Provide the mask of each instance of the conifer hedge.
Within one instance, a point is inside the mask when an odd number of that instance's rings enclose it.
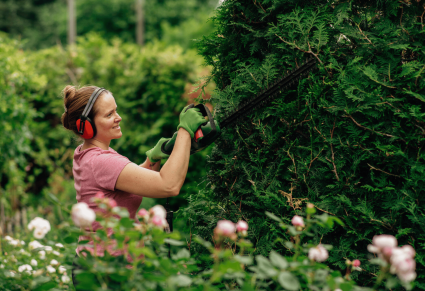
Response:
[[[249,237],[259,254],[268,255],[272,248],[283,253],[288,250],[276,239],[282,230],[264,214],[268,211],[288,221],[309,201],[320,211],[341,218],[345,225],[332,232],[323,231],[313,241],[334,245],[329,262],[333,268],[345,269],[345,259],[361,259],[363,270],[355,279],[362,285],[368,285],[379,270],[366,261],[371,257],[365,250],[375,234],[390,234],[396,236],[400,245],[411,244],[417,251],[417,287],[425,290],[424,246],[425,212],[425,107],[424,1],[361,1],[227,0],[220,6],[214,19],[218,30],[198,43],[207,64],[213,67],[210,79],[215,81],[217,88],[212,98],[216,107],[215,115],[219,120],[236,108],[239,103],[252,97],[286,72],[294,69],[309,57],[317,58],[318,69],[289,90],[284,91],[274,102],[248,116],[234,127],[223,132],[208,159],[208,173],[204,189],[191,202],[185,213],[190,218],[192,230],[208,239],[212,229],[219,219],[244,220],[250,222]]]

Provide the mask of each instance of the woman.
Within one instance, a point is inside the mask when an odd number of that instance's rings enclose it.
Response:
[[[74,151],[73,170],[77,202],[84,202],[96,211],[96,206],[91,200],[100,190],[107,197],[113,199],[117,202],[117,206],[126,207],[130,213],[130,218],[134,219],[143,197],[162,198],[177,196],[184,182],[187,172],[190,155],[191,141],[195,132],[205,121],[198,109],[190,109],[184,108],[180,115],[180,123],[177,128],[178,134],[171,156],[162,153],[160,149],[163,143],[169,140],[162,138],[153,149],[146,152],[147,158],[143,164],[137,165],[108,146],[112,139],[119,139],[122,135],[120,124],[122,120],[117,111],[117,105],[111,92],[94,86],[86,86],[79,89],[72,86],[66,86],[63,91],[65,112],[62,116],[61,120],[64,127],[81,137],[83,120],[81,116],[84,110],[91,110],[87,114],[90,120],[94,125],[92,136],[86,135],[90,130],[89,126],[85,126],[84,143],[78,146]],[[116,256],[123,255],[118,251],[114,251],[108,248],[107,251]],[[101,247],[97,247],[97,255],[102,255],[105,250]],[[160,170],[160,166],[162,158],[168,158],[168,160]],[[92,226],[94,231],[100,227],[95,221]],[[89,251],[93,254],[93,248],[84,247]],[[80,247],[77,250],[77,255],[84,248]],[[93,107],[87,106],[89,100]],[[112,235],[112,231],[108,230],[108,235]],[[76,284],[73,271],[74,286]]]

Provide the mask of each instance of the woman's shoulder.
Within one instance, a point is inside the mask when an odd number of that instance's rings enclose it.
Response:
[[[99,156],[107,156],[112,157],[110,156],[121,157],[125,157],[118,153],[113,149],[109,147],[109,149],[108,150],[104,150],[98,147],[94,147],[83,149],[82,150],[82,145],[80,145],[75,149],[74,154],[74,160],[85,160],[90,160]]]

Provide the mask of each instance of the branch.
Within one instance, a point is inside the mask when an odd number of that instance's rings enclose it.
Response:
[[[339,181],[339,177],[338,175],[336,166],[334,160],[334,154],[332,142],[330,142],[331,149],[332,155],[332,163],[334,167],[334,172],[336,176],[337,180],[338,181]],[[335,127],[335,119],[334,122],[333,128],[331,132],[331,140],[333,137],[333,135]]]
[[[388,175],[389,175],[401,178],[401,176],[389,173],[377,168],[376,168],[369,164],[367,164],[371,169],[372,170],[377,170],[382,172]]]
[[[322,65],[323,63],[320,59],[315,53],[311,51],[310,44],[309,47],[310,50],[308,51],[304,50],[298,47],[295,43],[296,42],[292,43],[286,41],[281,37],[276,34],[274,34],[278,37],[285,43],[291,45],[292,45],[299,50],[306,53],[309,53],[316,57],[317,61],[318,60]]]
[[[394,138],[398,138],[397,137],[389,134],[379,132],[363,126],[360,124],[350,115],[348,113],[345,109],[344,111],[349,115],[347,116],[341,116],[343,117],[347,117],[351,119],[355,124],[361,128],[362,128],[381,135]],[[400,138],[402,140],[406,143],[406,141],[404,139]]]

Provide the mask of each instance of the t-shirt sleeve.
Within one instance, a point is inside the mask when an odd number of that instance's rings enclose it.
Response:
[[[93,175],[96,182],[99,186],[103,188],[111,191],[115,191],[116,182],[121,172],[126,165],[131,162],[129,159],[117,153],[103,153],[94,157],[91,164],[92,168]]]

